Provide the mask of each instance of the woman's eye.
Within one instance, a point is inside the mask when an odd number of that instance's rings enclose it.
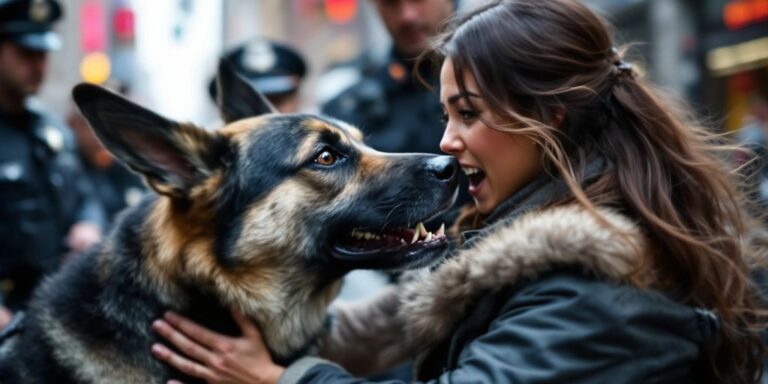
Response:
[[[444,125],[448,123],[448,114],[444,113],[442,113],[440,117],[440,122]]]
[[[333,165],[337,160],[337,156],[335,155],[331,152],[327,150],[323,150],[317,157],[316,156],[315,163],[326,166]]]
[[[461,118],[466,121],[467,120],[471,120],[477,116],[476,112],[472,110],[459,110],[458,112]]]

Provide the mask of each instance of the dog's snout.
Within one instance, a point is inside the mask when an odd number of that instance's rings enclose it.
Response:
[[[458,162],[453,156],[439,156],[433,158],[428,161],[427,166],[429,172],[439,180],[444,181],[449,181],[456,178],[458,174]]]

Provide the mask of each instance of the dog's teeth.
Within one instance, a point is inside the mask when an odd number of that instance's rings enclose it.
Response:
[[[426,237],[425,240],[426,241],[428,241],[432,240],[433,236],[434,235],[430,232],[428,232]]]
[[[444,236],[445,232],[445,225],[443,222],[440,227],[436,233],[435,234],[436,237],[440,237]]]
[[[417,230],[419,233],[420,237],[425,237],[427,234],[428,233],[422,222],[419,222],[417,226]]]
[[[413,237],[411,242],[409,243],[413,244],[417,241],[419,237],[419,233],[418,226],[417,227],[414,231]]]

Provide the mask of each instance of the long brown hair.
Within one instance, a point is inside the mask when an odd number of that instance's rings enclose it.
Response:
[[[722,148],[681,109],[675,109],[652,89],[614,47],[609,24],[577,0],[496,0],[457,17],[421,59],[433,54],[452,61],[459,89],[466,90],[462,74],[471,72],[497,123],[483,121],[497,129],[528,135],[542,147],[546,168],[561,177],[570,188],[570,197],[551,204],[580,203],[594,212],[595,205],[613,206],[639,222],[653,247],[631,278],[636,285],[675,292],[683,303],[711,309],[721,317],[720,341],[715,349],[704,352],[703,369],[710,369],[705,376],[710,382],[757,383],[762,367],[763,346],[758,334],[765,318],[752,278],[748,260],[755,254],[749,246],[751,220],[744,214],[742,201],[725,163],[717,157]],[[610,166],[595,182],[583,187],[580,182],[588,162],[599,156]],[[564,117],[558,127],[548,126],[559,114]]]

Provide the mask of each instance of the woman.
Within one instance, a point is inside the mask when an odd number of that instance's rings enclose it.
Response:
[[[714,155],[719,149],[660,100],[614,48],[605,22],[576,0],[493,1],[459,18],[451,30],[436,41],[434,51],[443,58],[440,95],[447,123],[440,149],[457,157],[468,177],[476,206],[459,221],[463,243],[455,255],[426,274],[402,283],[398,293],[388,293],[364,308],[335,309],[335,323],[320,347],[320,354],[361,375],[389,366],[415,355],[417,380],[442,382],[599,383],[758,382],[763,351],[758,332],[765,320],[748,263],[757,256],[750,245],[749,221],[722,163]],[[254,326],[237,315],[245,336],[234,340],[202,329],[172,315],[154,327],[189,357],[177,355],[158,344],[152,350],[161,359],[194,376],[213,382],[355,382],[343,368],[326,361],[306,357],[285,368],[273,364]]]

